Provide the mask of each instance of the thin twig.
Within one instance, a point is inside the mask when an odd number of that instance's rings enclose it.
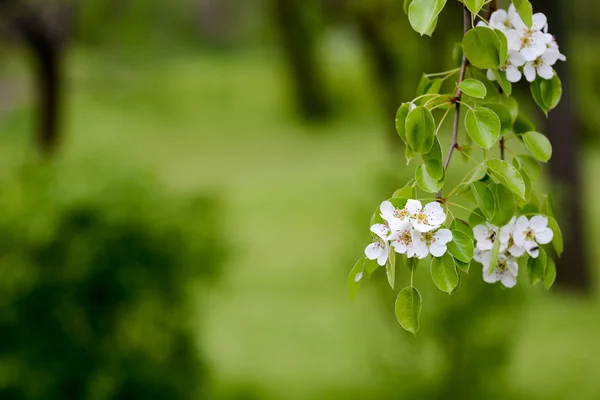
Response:
[[[461,68],[459,77],[458,86],[456,90],[454,99],[456,107],[455,109],[453,131],[451,144],[448,151],[444,165],[444,170],[448,168],[453,152],[458,146],[458,132],[460,117],[460,108],[461,106],[460,101],[462,97],[462,92],[459,86],[465,78],[468,61],[465,55],[463,53]],[[471,13],[465,5],[463,8],[464,36],[467,33],[471,26]],[[442,199],[442,191],[440,190],[437,194],[438,199]]]

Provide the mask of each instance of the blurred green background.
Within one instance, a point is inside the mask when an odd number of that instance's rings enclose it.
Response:
[[[393,312],[394,296],[379,272],[353,302],[346,297],[346,276],[370,238],[366,227],[374,207],[413,175],[414,165],[406,167],[393,123],[399,103],[412,99],[420,74],[453,68],[453,50],[462,33],[461,6],[449,1],[433,39],[420,37],[411,30],[399,0],[0,0],[0,399],[572,399],[600,399],[600,299],[598,295],[599,235],[600,113],[600,7],[590,0],[536,0],[533,7],[547,12],[551,27],[569,60],[561,72],[566,91],[562,105],[546,120],[538,113],[537,126],[554,140],[554,160],[544,180],[555,196],[568,248],[559,266],[559,284],[549,292],[522,281],[513,291],[484,284],[477,269],[464,279],[458,293],[450,297],[436,290],[425,267],[415,277],[424,297],[422,328],[416,338],[400,329]],[[525,84],[516,95],[535,113]],[[453,164],[454,180],[466,169],[459,157]],[[408,281],[407,271],[398,271],[399,288]]]

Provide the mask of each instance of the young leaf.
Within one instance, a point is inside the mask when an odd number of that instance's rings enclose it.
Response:
[[[469,30],[463,39],[463,51],[468,60],[477,68],[486,69],[494,69],[503,64],[504,60],[501,54],[503,52],[502,43],[495,32],[491,29],[487,27],[478,27]]]
[[[471,262],[474,252],[474,246],[473,241],[470,236],[465,233],[461,231],[453,231],[453,240],[447,244],[449,253],[457,259],[465,263]]]
[[[361,284],[363,277],[364,271],[365,257],[361,257],[356,263],[350,272],[348,279],[348,292],[351,300],[354,300],[357,294]]]
[[[507,187],[501,184],[493,183],[490,185],[490,189],[494,194],[496,206],[496,210],[493,219],[491,220],[494,225],[499,226],[503,226],[509,223],[511,219],[516,213],[517,206],[514,195]]]
[[[556,270],[556,266],[554,262],[551,258],[547,257],[547,262],[546,271],[543,280],[544,286],[549,290],[552,286],[553,285],[556,278],[557,273]]]
[[[475,79],[466,79],[458,85],[461,91],[466,94],[472,97],[482,99],[486,97],[487,93],[487,89],[483,83]]]
[[[484,164],[480,164],[471,172],[465,181],[468,184],[472,182],[479,181],[485,177],[487,173],[487,168]]]
[[[424,191],[428,193],[436,193],[443,187],[445,180],[445,170],[441,180],[436,180],[431,177],[427,171],[426,167],[424,162],[417,167],[415,174],[415,178],[419,187]]]
[[[477,107],[468,111],[465,118],[465,124],[467,132],[474,142],[481,147],[485,149],[488,149],[496,143],[500,135],[501,129],[501,123],[499,117],[490,109],[483,107]]]
[[[434,179],[439,181],[443,178],[444,174],[443,162],[442,157],[442,150],[439,141],[437,137],[435,137],[430,151],[422,156],[427,171],[430,176]]]
[[[514,193],[518,195],[520,198],[524,199],[525,197],[526,186],[520,173],[511,165],[499,159],[491,159],[486,162],[489,172],[490,170],[496,179],[497,179]]]
[[[471,190],[479,207],[488,220],[492,220],[496,207],[494,195],[487,185],[481,182],[471,182]]]
[[[485,224],[485,220],[481,215],[483,214],[481,210],[479,209],[475,209],[470,215],[468,219],[468,222],[471,227],[474,227],[478,225]]]
[[[405,126],[407,117],[410,111],[411,107],[411,103],[403,103],[399,108],[397,112],[395,122],[397,131],[400,137],[405,144],[407,143]]]
[[[494,271],[497,265],[498,258],[500,250],[501,242],[499,236],[499,232],[496,232],[496,237],[494,242],[493,245],[490,256],[490,264],[489,275],[491,275]]]
[[[417,197],[416,188],[411,184],[409,184],[400,189],[397,190],[393,193],[392,198],[398,198],[413,199]]]
[[[551,216],[548,216],[548,227],[553,231],[554,237],[553,235],[552,245],[556,253],[559,257],[562,255],[564,248],[564,244],[563,239],[562,232],[555,218]]]
[[[552,79],[548,80],[541,78],[537,78],[531,85],[531,92],[535,102],[546,114],[557,106],[560,101],[562,94],[562,84],[556,73],[555,73]]]
[[[469,10],[472,14],[477,15],[485,3],[485,0],[465,0],[465,4]]]
[[[534,183],[538,180],[540,173],[540,168],[536,160],[529,156],[523,155],[515,156],[512,163],[514,167],[525,172],[528,176],[531,182]]]
[[[472,241],[474,241],[474,237],[472,227],[466,222],[460,219],[455,218],[452,223],[450,227],[450,230],[454,232],[455,231],[459,231],[467,235],[471,240]]]
[[[531,3],[527,0],[512,0],[515,7],[521,18],[526,25],[531,28],[533,23],[532,18],[533,12]]]
[[[496,78],[496,80],[500,86],[503,92],[506,96],[511,96],[512,92],[512,83],[507,79],[506,74],[496,69],[491,70]]]
[[[386,273],[388,281],[389,284],[392,289],[394,289],[395,282],[396,260],[396,253],[392,247],[390,251],[387,263],[386,264]]]
[[[365,267],[364,270],[370,276],[378,269],[380,268],[379,263],[378,265],[377,260],[370,260],[366,258],[365,257],[364,264]]]
[[[459,269],[465,273],[467,273],[468,275],[470,268],[470,261],[469,263],[465,263],[457,259],[454,259],[456,265],[458,269]]]
[[[408,13],[410,24],[414,30],[422,35],[426,35],[431,36],[431,27],[435,25],[435,20],[446,4],[446,0],[413,0],[408,8]]]
[[[501,134],[505,135],[513,132],[513,122],[510,111],[509,111],[508,107],[502,104],[498,103],[485,103],[484,107],[492,110],[498,117],[500,121],[501,125]]]
[[[431,264],[431,275],[434,282],[439,289],[450,294],[455,289],[459,282],[458,273],[453,258],[450,254],[446,253],[441,257],[432,257]]]
[[[543,279],[546,273],[547,261],[547,256],[544,250],[540,248],[538,258],[529,258],[527,265],[529,280],[532,285],[536,284]]]
[[[405,126],[407,142],[414,152],[420,154],[425,154],[430,151],[433,144],[435,133],[435,121],[430,111],[426,107],[419,106],[408,113]]]
[[[398,321],[404,329],[416,335],[419,329],[419,319],[422,307],[422,299],[420,294],[416,288],[412,287],[405,287],[398,295],[395,305],[395,312]]]
[[[543,162],[547,162],[551,158],[552,152],[552,147],[550,142],[545,136],[540,133],[534,131],[525,133],[522,137],[524,142],[526,146],[535,158]]]

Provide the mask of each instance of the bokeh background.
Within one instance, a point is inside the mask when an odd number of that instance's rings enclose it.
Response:
[[[462,34],[461,6],[449,1],[433,39],[420,37],[411,30],[398,0],[0,0],[0,399],[177,399],[580,399],[600,399],[600,298],[598,294],[600,197],[600,6],[591,0],[534,0],[534,10],[545,12],[569,62],[559,67],[565,90],[562,104],[546,119],[535,108],[523,83],[516,94],[554,144],[554,160],[544,171],[544,185],[553,194],[567,247],[558,269],[558,284],[549,292],[522,279],[513,291],[484,284],[476,268],[465,278],[458,293],[450,297],[436,290],[425,267],[415,277],[424,299],[421,330],[416,338],[399,327],[393,312],[394,296],[381,273],[375,275],[352,303],[346,295],[347,274],[369,240],[367,223],[374,208],[412,175],[393,125],[398,104],[413,98],[419,75],[455,67],[453,51]],[[452,163],[454,180],[468,167],[459,157]],[[398,271],[398,288],[407,284],[407,271]]]

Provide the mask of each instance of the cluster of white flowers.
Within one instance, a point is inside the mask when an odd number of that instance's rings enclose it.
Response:
[[[529,219],[525,216],[513,217],[509,224],[499,229],[488,222],[484,225],[478,225],[473,228],[476,244],[474,260],[483,265],[483,277],[486,282],[493,283],[500,281],[506,288],[511,288],[515,285],[518,272],[518,264],[517,259],[527,254],[536,259],[539,255],[539,245],[551,243],[553,236],[553,232],[548,226],[548,218],[540,215]],[[500,249],[497,263],[492,273],[490,273],[492,266],[490,262],[492,248],[496,240],[500,240]]]
[[[440,229],[441,225],[446,221],[446,216],[439,202],[432,202],[423,207],[420,201],[410,199],[403,208],[398,209],[389,201],[385,201],[380,205],[381,217],[385,222],[371,226],[371,231],[375,234],[373,242],[366,247],[365,254],[368,259],[377,261],[380,266],[384,266],[387,261],[391,245],[396,253],[406,254],[408,258],[415,258],[423,259],[429,254],[435,257],[442,257],[447,250],[447,244],[453,239],[451,231],[447,229]]]
[[[508,11],[500,9],[496,11],[491,15],[489,23],[479,22],[477,26],[487,26],[503,32],[507,37],[509,55],[506,64],[498,69],[506,73],[507,80],[514,83],[519,82],[524,74],[528,82],[533,82],[539,76],[544,79],[552,79],[554,72],[553,67],[558,60],[566,61],[566,57],[560,53],[558,44],[553,36],[548,33],[548,25],[546,16],[541,13],[534,14],[532,27],[530,29],[523,21],[512,3]],[[492,70],[488,70],[487,77],[491,80],[496,80]]]

